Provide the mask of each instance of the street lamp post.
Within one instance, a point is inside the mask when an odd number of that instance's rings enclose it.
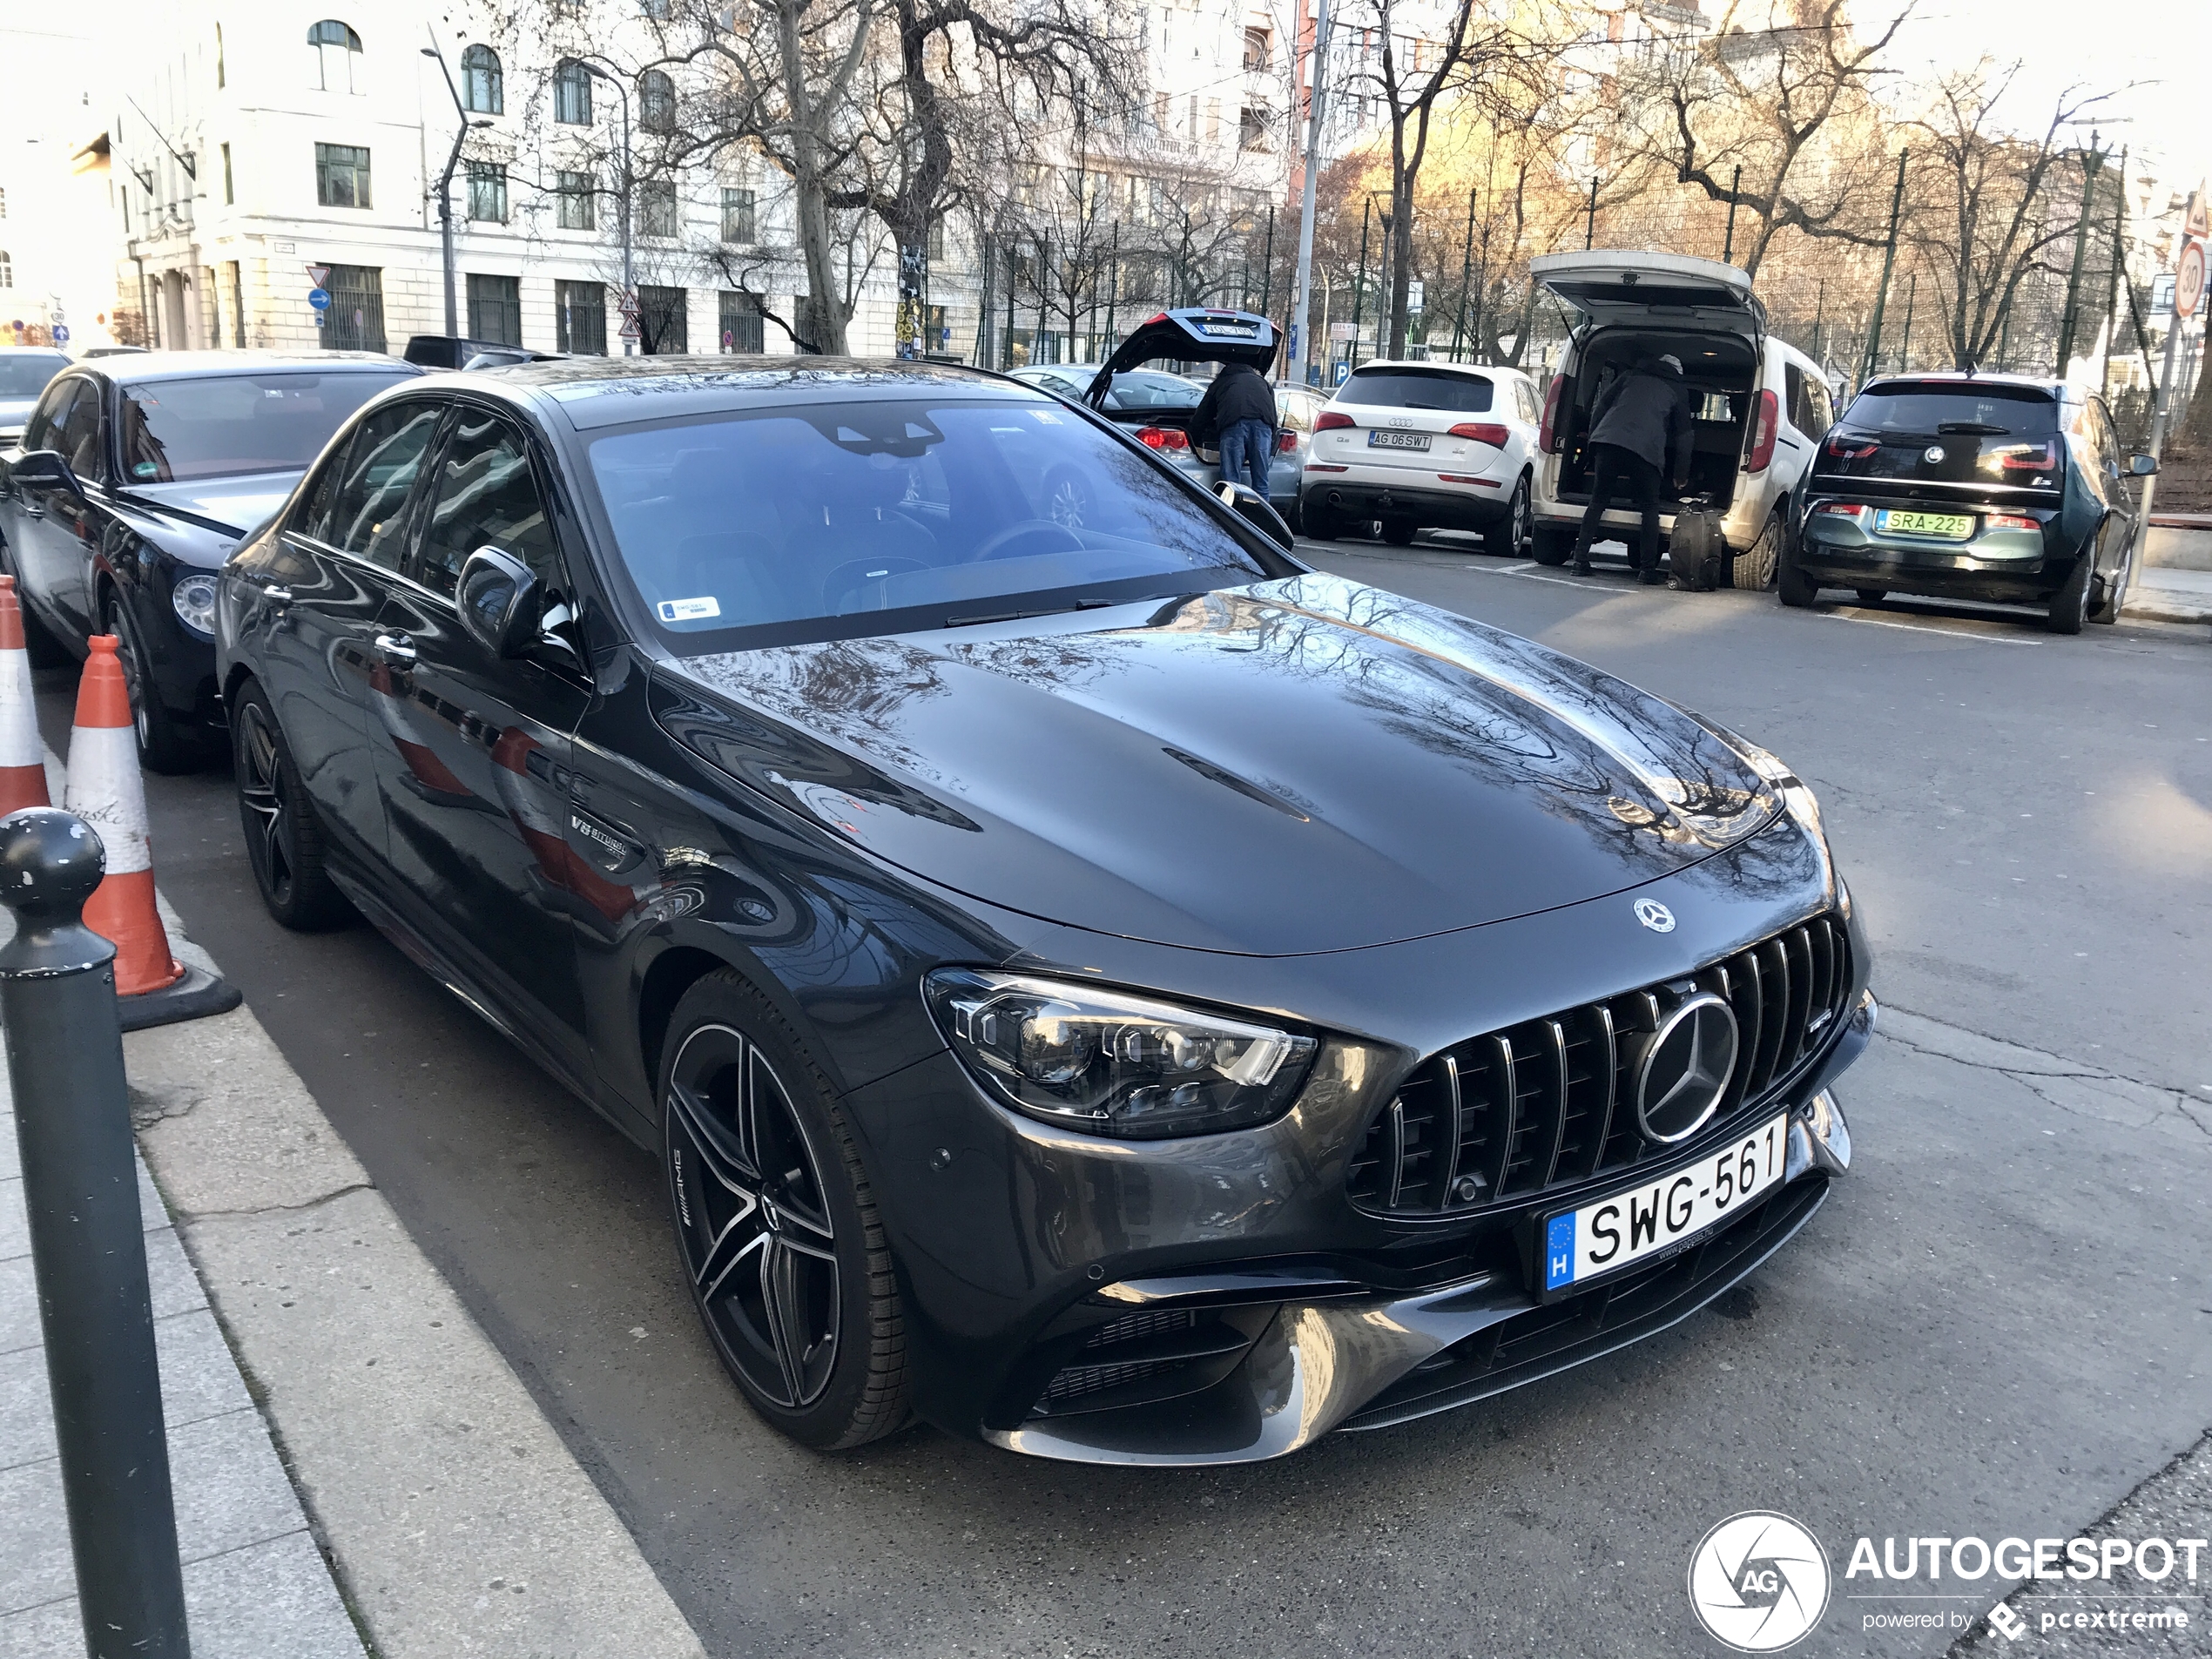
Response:
[[[630,98],[626,84],[596,65],[586,61],[582,64],[590,76],[614,87],[622,100],[623,164],[619,209],[623,266],[623,288],[626,326],[629,316],[636,314],[637,303],[633,275],[632,199],[634,187]],[[624,356],[636,354],[636,342],[625,335],[624,339]]]
[[[451,213],[450,185],[469,131],[492,125],[489,120],[471,121],[441,51],[435,44],[421,49],[423,55],[437,61],[460,118],[460,125],[441,178],[437,203],[441,233],[444,289],[445,333],[449,336],[458,336],[456,258]]]

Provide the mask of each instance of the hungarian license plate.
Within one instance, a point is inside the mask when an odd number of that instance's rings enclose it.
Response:
[[[1934,513],[1911,510],[1881,509],[1876,513],[1876,531],[1955,540],[1967,539],[1973,532],[1973,520],[1970,516]]]
[[[1686,1245],[1784,1179],[1787,1159],[1787,1113],[1777,1116],[1695,1161],[1574,1210],[1549,1215],[1539,1224],[1542,1291],[1548,1298],[1581,1290],[1590,1283]]]
[[[1426,452],[1431,448],[1430,435],[1392,430],[1375,429],[1369,432],[1368,447]]]

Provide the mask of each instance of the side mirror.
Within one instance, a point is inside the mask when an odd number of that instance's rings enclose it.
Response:
[[[2129,457],[2127,470],[2130,476],[2140,477],[2154,475],[2160,470],[2158,459],[2147,454],[2135,454]]]
[[[59,488],[81,495],[81,488],[66,460],[57,451],[42,450],[22,455],[10,469],[10,482],[42,489]]]
[[[537,577],[523,563],[496,547],[484,546],[471,553],[463,564],[455,590],[460,622],[469,635],[498,658],[521,657],[538,638]]]
[[[1245,485],[1224,481],[1217,486],[1217,496],[1238,514],[1271,539],[1285,552],[1295,551],[1295,538],[1285,521],[1264,496]]]

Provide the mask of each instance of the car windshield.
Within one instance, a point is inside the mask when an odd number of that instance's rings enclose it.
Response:
[[[122,391],[120,447],[125,477],[144,484],[305,469],[334,430],[370,397],[413,374],[354,370],[341,373],[278,371],[159,381],[126,387]]]
[[[918,399],[786,407],[610,433],[590,443],[590,465],[626,569],[664,637],[687,652],[917,631],[1197,591],[1263,578],[1260,563],[1175,475],[1070,411],[1039,402]]]
[[[1483,413],[1492,408],[1494,387],[1490,381],[1479,375],[1418,368],[1363,368],[1353,371],[1333,401],[1359,406],[1424,409],[1458,413]]]
[[[51,354],[31,354],[0,355],[0,398],[22,399],[37,397],[57,374],[68,367],[69,360],[58,353]]]
[[[1875,387],[1862,394],[1847,409],[1842,423],[1854,431],[1886,436],[1934,437],[1950,435],[2048,438],[2058,432],[2059,404],[2047,393],[2029,388],[1947,385]]]

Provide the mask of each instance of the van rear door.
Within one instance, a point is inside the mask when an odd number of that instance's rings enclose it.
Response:
[[[1542,255],[1531,260],[1532,275],[1592,326],[1654,326],[1726,330],[1757,341],[1766,332],[1764,306],[1753,294],[1749,273],[1730,265],[1695,257],[1642,251],[1602,250]]]

